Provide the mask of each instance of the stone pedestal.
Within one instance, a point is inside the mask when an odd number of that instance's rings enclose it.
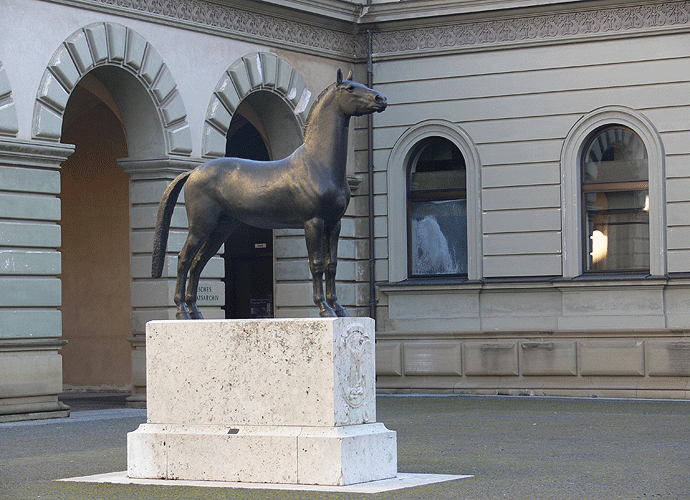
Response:
[[[368,318],[216,320],[150,322],[147,326],[147,393],[148,421],[128,436],[128,476],[135,478],[154,478],[300,484],[345,485],[395,477],[397,472],[396,434],[376,421],[374,335],[374,321]]]

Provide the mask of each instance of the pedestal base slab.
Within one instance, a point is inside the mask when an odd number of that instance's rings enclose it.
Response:
[[[216,425],[144,424],[128,435],[128,476],[132,478],[148,478],[297,484],[348,485],[395,477],[397,472],[397,455],[396,434],[380,423],[329,427],[267,426],[246,426],[232,427]]]

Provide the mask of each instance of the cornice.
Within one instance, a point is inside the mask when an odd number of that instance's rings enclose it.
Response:
[[[350,3],[325,0],[314,2],[315,9],[305,0],[265,0],[245,1],[242,9],[233,6],[235,0],[46,0],[52,2],[134,18],[295,51],[353,61],[361,61],[366,58],[366,30],[372,31],[372,47],[375,60],[417,57],[451,53],[501,49],[517,46],[569,43],[598,39],[640,36],[690,30],[690,1],[644,2],[611,4],[603,1],[566,3],[555,0],[536,2],[532,0],[485,0],[472,3],[474,9],[479,4],[486,5],[487,11],[459,14],[459,7],[471,5],[467,1],[433,0],[374,5],[368,11]],[[427,11],[437,4],[436,17],[426,17],[413,10],[426,7]],[[384,11],[396,22],[379,22]],[[352,21],[348,21],[349,9],[354,9]],[[414,19],[405,19],[411,12],[417,14]],[[393,17],[397,5],[399,17]]]
[[[61,163],[65,161],[74,151],[75,145],[35,140],[30,141],[18,139],[1,137],[0,140],[0,163],[9,162],[14,165],[29,166],[39,168],[59,168]]]
[[[339,21],[350,24],[357,21],[362,11],[362,4],[346,0],[253,0],[253,4],[266,6],[260,10],[274,12],[276,8],[285,8],[286,12],[292,12],[293,14],[287,16],[296,19],[304,19],[305,15],[320,16],[325,20],[321,23],[323,26],[332,25],[333,21]],[[234,0],[208,0],[221,4],[225,4],[232,5]],[[246,7],[250,2],[245,2],[242,4]],[[366,3],[366,0],[362,0],[362,3]]]
[[[436,25],[387,30],[382,26],[380,31],[373,32],[372,41],[373,54],[378,59],[423,56],[441,53],[495,49],[517,46],[580,42],[594,39],[628,37],[690,30],[690,1],[672,1],[663,3],[651,3],[595,9],[589,3],[589,10],[566,11],[546,14],[521,15],[514,10],[509,17],[471,22],[457,21],[453,23],[436,21]]]
[[[244,1],[241,9],[231,5],[239,2],[226,0],[45,0],[50,2],[142,20],[174,27],[196,31],[313,54],[350,59],[363,52],[366,41],[363,37],[354,37],[354,21],[341,22],[314,14],[313,10],[290,10],[278,3],[298,4],[291,2]]]
[[[439,18],[451,16],[464,16],[476,13],[480,15],[493,15],[497,11],[507,12],[519,9],[523,10],[533,8],[543,9],[555,5],[570,3],[573,0],[416,0],[412,2],[386,2],[361,7],[366,13],[360,18],[360,22],[373,23],[398,23],[413,20],[427,22],[431,18]]]

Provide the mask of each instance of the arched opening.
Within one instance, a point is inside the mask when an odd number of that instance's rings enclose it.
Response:
[[[106,84],[108,73],[95,70],[82,78],[71,94],[64,115],[61,142],[75,145],[76,150],[61,168],[62,242],[61,252],[62,258],[62,307],[63,336],[69,343],[62,349],[63,363],[63,382],[66,389],[128,389],[131,385],[131,346],[127,339],[131,336],[129,177],[117,164],[117,159],[128,156],[127,138],[123,119],[113,94]]]
[[[602,127],[591,134],[582,154],[581,165],[584,253],[583,268],[589,272],[647,272],[649,268],[650,249],[649,240],[649,184],[647,151],[640,137],[627,127],[611,125]]]
[[[424,139],[415,146],[409,160],[408,171],[408,256],[409,276],[420,277],[467,274],[467,197],[465,160],[461,152],[451,141],[445,138],[432,136]]]
[[[391,282],[403,281],[411,277],[452,276],[477,280],[484,276],[482,257],[481,200],[481,163],[478,151],[469,135],[455,124],[442,120],[427,120],[411,127],[400,136],[393,148],[389,158],[387,172],[388,212],[389,278]],[[427,216],[433,216],[421,224],[439,237],[437,241],[446,240],[448,244],[448,254],[455,256],[447,261],[456,263],[449,266],[428,266],[424,271],[411,261],[410,255],[419,256],[419,244],[426,245],[429,250],[437,251],[442,245],[432,243],[418,223],[424,221]]]
[[[225,317],[229,319],[274,317],[274,276],[273,231],[241,224],[225,243],[223,256],[225,264]],[[292,112],[282,99],[268,91],[260,91],[248,95],[237,108],[228,129],[225,156],[264,161],[282,158],[292,153],[302,142],[301,131]]]

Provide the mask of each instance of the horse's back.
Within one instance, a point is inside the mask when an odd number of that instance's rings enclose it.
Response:
[[[195,169],[187,182],[185,196],[190,222],[196,217],[203,217],[210,212],[239,220],[254,226],[272,229],[302,227],[304,217],[296,212],[295,200],[302,198],[300,194],[301,189],[298,179],[291,171],[289,157],[283,160],[263,162],[236,158],[221,158],[208,161]]]

